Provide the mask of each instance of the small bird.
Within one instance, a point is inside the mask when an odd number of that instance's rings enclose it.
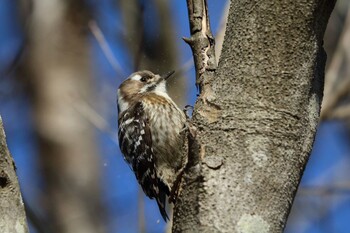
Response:
[[[118,120],[119,126],[118,130],[119,146],[123,154],[126,161],[132,168],[138,181],[146,195],[151,199],[155,198],[162,216],[165,221],[169,219],[165,209],[167,196],[169,197],[177,187],[176,182],[187,162],[187,157],[183,154],[184,136],[184,130],[186,121],[186,117],[183,111],[177,107],[177,106],[167,93],[166,86],[166,81],[174,72],[174,71],[162,76],[154,74],[149,71],[140,71],[132,74],[121,84],[117,92],[118,113],[119,111]]]

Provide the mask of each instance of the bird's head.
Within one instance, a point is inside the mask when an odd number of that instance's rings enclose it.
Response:
[[[168,73],[164,75],[155,74],[149,71],[143,70],[145,71],[139,71],[132,74],[120,85],[117,93],[118,95],[118,107],[120,108],[120,112],[122,112],[128,108],[131,102],[136,100],[140,95],[150,92],[154,92],[160,94],[166,94],[167,96],[166,83],[167,79],[175,72],[173,71]]]

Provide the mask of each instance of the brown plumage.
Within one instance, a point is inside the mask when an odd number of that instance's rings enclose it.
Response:
[[[182,132],[185,125],[186,119],[185,115],[176,105],[168,95],[166,89],[166,80],[171,74],[166,77],[162,77],[154,74],[148,71],[140,71],[133,74],[121,84],[118,90],[119,129],[118,133],[119,141],[119,145],[126,161],[130,164],[139,182],[147,196],[156,200],[164,220],[168,218],[165,210],[166,196],[169,196],[175,181],[185,166],[187,159],[182,152],[184,137]]]

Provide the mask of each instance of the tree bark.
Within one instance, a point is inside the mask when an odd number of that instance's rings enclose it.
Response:
[[[15,165],[13,160],[7,147],[5,134],[1,117],[0,118],[0,217],[0,231],[3,233],[28,233],[28,230],[25,212],[19,185],[17,178]]]
[[[324,31],[335,1],[320,0],[304,1],[279,0],[247,1],[231,1],[226,32],[221,57],[216,72],[208,62],[209,55],[206,50],[193,49],[201,43],[194,41],[191,46],[194,53],[194,58],[201,61],[196,64],[198,84],[201,88],[200,96],[195,106],[193,117],[193,124],[196,128],[196,141],[198,150],[190,154],[190,159],[197,156],[199,163],[196,169],[188,169],[184,177],[183,191],[175,209],[173,232],[242,232],[249,233],[282,232],[284,228],[295,194],[311,150],[319,117],[322,96],[326,55],[322,47]],[[197,18],[198,22],[191,26],[191,41],[197,37],[198,32],[206,36],[208,45],[212,38],[203,32],[205,11],[189,12],[191,17]],[[193,4],[206,4],[205,0],[187,0]]]

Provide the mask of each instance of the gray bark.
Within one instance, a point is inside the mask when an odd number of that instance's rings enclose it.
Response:
[[[200,51],[210,51],[210,40],[203,43],[204,37],[192,46],[195,59],[201,60],[197,64],[197,81],[202,90],[194,109],[193,124],[197,129],[195,152],[189,155],[193,161],[199,160],[199,164],[188,169],[184,177],[183,191],[175,209],[173,232],[242,232],[249,233],[282,232],[284,228],[295,194],[312,147],[318,121],[323,88],[324,71],[326,56],[322,46],[324,33],[329,16],[335,4],[335,0],[290,1],[284,0],[231,1],[228,22],[221,57],[216,71],[205,56],[210,58],[210,54],[201,55]],[[203,33],[203,14],[198,10],[194,16],[198,18],[198,22],[191,26],[191,41],[195,40],[199,33]],[[187,0],[196,4],[205,4],[204,0]],[[208,50],[193,49],[201,44]]]
[[[5,233],[28,233],[28,230],[25,212],[19,185],[16,174],[15,169],[15,165],[13,160],[7,147],[6,138],[1,117],[0,118],[0,217],[0,232]]]

